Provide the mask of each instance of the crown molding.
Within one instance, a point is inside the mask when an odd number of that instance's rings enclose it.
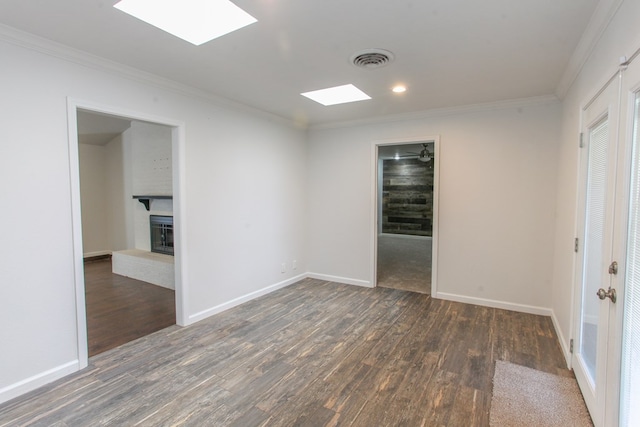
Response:
[[[186,96],[200,99],[217,106],[262,117],[267,120],[272,120],[294,129],[303,130],[339,128],[378,123],[387,123],[459,114],[558,103],[557,95],[550,95],[460,106],[440,108],[400,114],[378,116],[361,119],[313,124],[308,124],[290,119],[187,85],[113,61],[14,28],[0,23],[0,40],[17,46],[86,67],[105,72],[143,84],[171,91]],[[601,1],[620,3],[624,0],[603,0]]]
[[[292,128],[301,129],[301,125],[289,119],[221,96],[144,71],[118,63],[60,43],[2,24],[0,24],[0,40],[14,45],[72,63],[122,77],[140,83],[209,102],[215,106],[260,116],[268,120],[273,120]]]
[[[560,81],[556,89],[556,94],[559,99],[564,99],[569,90],[577,78],[611,21],[622,4],[624,0],[599,0],[589,22],[572,55]]]
[[[558,104],[561,101],[554,95],[539,96],[491,102],[451,107],[439,108],[395,115],[389,115],[346,121],[315,124],[309,125],[309,130],[316,130],[342,128],[366,125],[390,123],[395,122],[425,119],[439,117],[489,111],[546,105]]]

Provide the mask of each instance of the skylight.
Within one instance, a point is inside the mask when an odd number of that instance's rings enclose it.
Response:
[[[199,45],[253,23],[257,20],[228,0],[120,0],[114,7],[134,17],[195,45]]]
[[[371,97],[366,94],[352,84],[348,84],[340,86],[319,90],[302,93],[300,94],[325,106],[333,105],[352,102],[371,99]]]

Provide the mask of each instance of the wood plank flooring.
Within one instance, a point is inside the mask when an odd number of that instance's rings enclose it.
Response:
[[[167,327],[175,324],[175,294],[173,290],[112,273],[112,266],[110,258],[100,260],[85,262],[84,266],[85,274],[85,295],[86,301],[89,356],[93,356]]]
[[[185,328],[173,326],[91,358],[89,368],[0,406],[0,426],[94,426],[98,425],[159,426],[488,426],[495,360],[503,360],[556,374],[573,377],[566,368],[550,318],[433,299],[427,295],[382,288],[371,289],[307,279]]]

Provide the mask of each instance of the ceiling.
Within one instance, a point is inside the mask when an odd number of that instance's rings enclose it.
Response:
[[[77,111],[78,137],[78,143],[83,144],[96,145],[103,146],[128,129],[131,125],[131,121],[129,120],[104,114],[84,111]]]
[[[199,46],[195,46],[140,21],[112,7],[117,0],[1,0],[0,5],[0,23],[193,87],[202,91],[271,113],[305,126],[412,113],[435,109],[549,95],[555,93],[575,49],[599,0],[327,0],[317,1],[285,0],[234,0],[235,4],[257,18],[258,22]],[[325,107],[304,97],[299,93],[352,83],[374,99]],[[367,48],[379,48],[391,51],[395,56],[395,62],[373,70],[358,68],[350,63],[351,54]],[[408,91],[403,94],[393,94],[390,89],[397,83],[406,84]]]

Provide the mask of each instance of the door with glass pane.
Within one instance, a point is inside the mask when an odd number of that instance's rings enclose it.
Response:
[[[615,361],[621,360],[619,364],[611,363],[611,370],[619,373],[619,383],[611,382],[610,387],[614,390],[620,390],[619,399],[609,398],[610,406],[616,406],[619,400],[619,407],[611,408],[611,415],[607,417],[607,422],[612,425],[618,424],[623,427],[640,426],[640,60],[635,60],[624,73],[621,95],[621,138],[622,142],[620,176],[624,185],[619,193],[623,195],[618,203],[621,212],[614,240],[614,256],[622,260],[620,274],[615,285],[620,295],[621,310],[615,322],[620,325],[621,344],[617,339],[611,351],[616,356]]]
[[[605,88],[582,112],[582,117],[581,184],[580,200],[581,212],[579,244],[578,282],[580,289],[578,296],[579,317],[576,330],[577,334],[572,365],[587,405],[596,426],[604,425],[607,377],[607,366],[611,311],[614,310],[611,265],[613,253],[612,240],[614,227],[616,180],[619,81],[617,76]]]
[[[583,130],[585,141],[581,162],[581,217],[580,228],[582,232],[577,276],[579,288],[578,297],[579,317],[576,322],[577,346],[572,361],[575,374],[596,427],[620,425],[625,427],[640,426],[640,59],[619,74],[583,112]]]

